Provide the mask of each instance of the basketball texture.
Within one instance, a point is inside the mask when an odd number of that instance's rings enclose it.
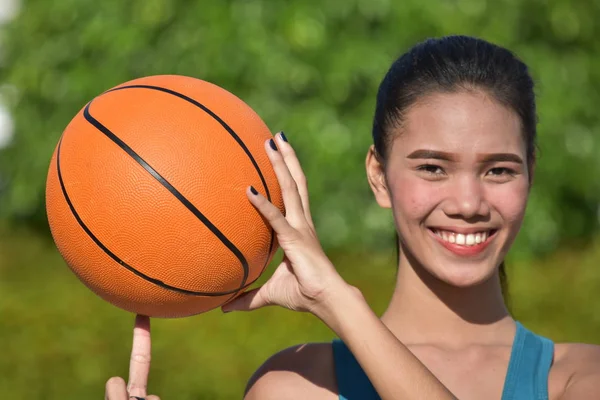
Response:
[[[276,176],[265,151],[264,142],[272,136],[267,126],[249,106],[228,91],[208,82],[184,76],[165,75],[146,77],[127,82],[103,93],[87,104],[66,127],[52,157],[46,184],[46,205],[48,221],[56,246],[70,268],[84,284],[103,299],[127,311],[153,317],[173,318],[194,315],[216,308],[235,296],[259,277],[276,252],[277,244],[273,230],[248,200],[245,190],[250,184],[284,212],[282,197]]]

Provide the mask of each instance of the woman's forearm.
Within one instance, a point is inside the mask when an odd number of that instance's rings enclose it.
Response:
[[[378,393],[383,400],[413,399],[456,399],[452,394],[410,351],[406,346],[395,337],[370,308],[359,291],[350,286],[331,291],[332,295],[313,313],[325,323],[340,337],[349,348],[363,369]]]

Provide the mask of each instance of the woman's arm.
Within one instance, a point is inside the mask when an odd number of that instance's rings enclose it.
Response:
[[[248,188],[247,194],[250,201],[269,223],[277,234],[277,239],[286,256],[271,277],[262,287],[247,292],[223,307],[224,311],[247,311],[270,305],[278,305],[293,310],[311,312],[325,322],[349,347],[365,371],[382,399],[390,400],[403,399],[454,399],[453,395],[441,383],[386,327],[372,311],[359,293],[343,280],[323,251],[316,234],[310,214],[306,181],[295,153],[285,138],[280,134],[276,136],[277,144],[271,140],[265,143],[265,148],[276,173],[280,185],[285,206],[285,215],[254,188]]]
[[[342,339],[352,352],[382,399],[455,399],[451,392],[417,359],[403,343],[398,340],[369,307],[359,290],[346,286],[333,291],[331,296],[319,307],[314,310],[314,314],[326,324]]]

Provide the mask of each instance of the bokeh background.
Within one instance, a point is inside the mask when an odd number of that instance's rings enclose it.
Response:
[[[556,340],[600,343],[600,104],[600,5],[597,0],[487,0],[290,0],[284,1],[250,0],[191,1],[183,0],[1,0],[0,5],[0,399],[49,399],[102,398],[104,381],[112,375],[127,376],[133,316],[100,300],[79,282],[64,264],[49,236],[44,207],[44,185],[50,157],[64,127],[86,102],[105,90],[130,79],[153,74],[183,74],[211,81],[238,95],[260,114],[273,132],[283,130],[296,148],[308,178],[314,216],[323,244],[344,278],[362,289],[373,308],[380,313],[390,298],[395,271],[391,214],[376,207],[364,176],[364,157],[370,142],[370,129],[377,86],[393,59],[412,45],[428,37],[455,34],[476,35],[514,50],[532,69],[539,97],[539,156],[536,180],[523,229],[508,260],[509,300],[514,316],[531,328]],[[153,321],[153,361],[149,389],[168,399],[240,399],[248,377],[270,354],[296,343],[331,339],[334,334],[312,316],[271,307],[250,313],[224,315],[219,311],[184,319]]]

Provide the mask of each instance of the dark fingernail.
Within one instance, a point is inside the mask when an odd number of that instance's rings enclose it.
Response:
[[[272,149],[276,151],[278,150],[276,145],[274,141],[272,140],[274,139],[270,139],[269,144]]]
[[[283,131],[281,132],[280,133],[281,139],[286,142],[288,142],[288,141]]]
[[[251,185],[250,189],[253,194],[256,195],[258,194],[257,190],[252,186]]]

